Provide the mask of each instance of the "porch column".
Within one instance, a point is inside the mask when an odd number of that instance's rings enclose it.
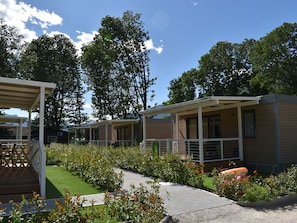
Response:
[[[75,128],[74,142],[75,143],[76,143],[77,135],[77,129]],[[78,140],[79,142],[80,144],[80,139]]]
[[[147,145],[146,139],[147,141],[146,136],[146,117],[147,116],[143,115],[143,147],[145,152],[146,150],[146,143]]]
[[[92,128],[90,126],[89,131],[89,145],[91,145],[92,135]]]
[[[131,146],[134,146],[134,123],[132,123],[131,126]]]
[[[239,157],[242,162],[243,160],[243,142],[242,125],[242,119],[241,110],[241,106],[237,106],[238,128],[238,133],[239,141],[238,139],[239,153]]]
[[[27,137],[30,142],[31,138],[31,110],[29,110],[28,126],[28,136]]]
[[[108,126],[106,123],[105,128],[105,143],[107,147],[108,145]]]
[[[46,193],[46,176],[45,172],[46,162],[46,155],[44,149],[44,119],[45,101],[45,87],[40,87],[40,94],[39,117],[39,141],[41,149],[41,163],[40,168],[41,173],[40,182],[40,195],[43,197],[45,197]]]
[[[203,129],[202,112],[202,107],[198,107],[198,125],[199,141],[199,163],[202,164],[204,163],[204,158],[203,141]]]
[[[177,145],[177,149],[178,153],[180,153],[179,142],[179,115],[177,114],[174,116],[176,117],[175,120],[175,129],[176,135]],[[173,148],[173,145],[172,146]],[[185,152],[186,154],[186,151]]]
[[[22,140],[23,132],[22,134],[23,128],[23,119],[20,120],[19,129],[20,127],[19,134],[19,139]]]

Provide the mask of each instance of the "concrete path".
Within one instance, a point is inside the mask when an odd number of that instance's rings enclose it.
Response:
[[[160,182],[160,196],[163,198],[165,207],[168,215],[172,216],[195,211],[201,211],[207,209],[215,208],[227,205],[233,204],[234,201],[224,198],[220,197],[216,195],[203,190],[197,189],[190,187],[182,185],[165,182]],[[153,179],[139,174],[127,171],[121,170],[116,171],[122,171],[124,175],[124,181],[122,189],[126,190],[130,190],[132,184],[137,188],[141,183],[145,186],[149,186],[146,182],[154,180]],[[104,203],[104,193],[100,194],[94,194],[81,196],[81,198],[86,200],[85,206],[90,206],[91,204],[98,205]],[[47,209],[50,210],[55,207],[55,199],[47,199]],[[11,209],[11,204],[2,204],[0,206],[6,208],[6,213],[9,213]]]
[[[233,204],[234,201],[224,198],[218,196],[207,191],[186,186],[167,182],[160,182],[160,194],[164,201],[165,207],[169,215],[175,215],[195,211],[199,211],[218,207]],[[145,185],[147,181],[152,181],[152,179],[139,174],[127,171],[122,171],[124,174],[124,180],[123,189],[129,190],[131,184],[133,184],[137,187],[141,183]]]

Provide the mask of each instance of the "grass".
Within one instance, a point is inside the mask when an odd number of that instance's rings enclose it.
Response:
[[[213,184],[213,177],[207,177],[209,176],[205,177],[203,184],[205,188],[212,190],[216,189],[215,188],[215,186]]]
[[[47,199],[64,197],[65,191],[66,188],[69,191],[71,195],[83,195],[100,193],[104,192],[99,189],[87,183],[82,179],[77,176],[72,175],[71,173],[67,171],[63,168],[58,166],[47,166],[46,169],[46,197]]]

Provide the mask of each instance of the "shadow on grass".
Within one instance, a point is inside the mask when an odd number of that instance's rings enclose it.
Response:
[[[64,197],[63,194],[61,194],[59,190],[53,185],[51,181],[46,178],[46,197],[47,199],[60,198]]]

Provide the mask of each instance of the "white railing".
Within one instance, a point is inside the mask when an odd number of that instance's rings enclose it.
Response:
[[[79,141],[70,141],[70,143],[80,145],[93,145],[99,147],[113,146],[114,147],[128,147],[136,145],[134,144],[136,143],[131,140],[89,140],[83,140]]]
[[[200,162],[199,141],[198,139],[187,139],[183,140],[167,139],[146,139],[146,148],[148,148],[158,152],[159,155],[163,155],[167,153],[178,153],[183,156],[190,156],[194,162]],[[203,139],[203,161],[206,162],[222,161],[225,160],[239,159],[239,138],[215,138],[211,139]]]

